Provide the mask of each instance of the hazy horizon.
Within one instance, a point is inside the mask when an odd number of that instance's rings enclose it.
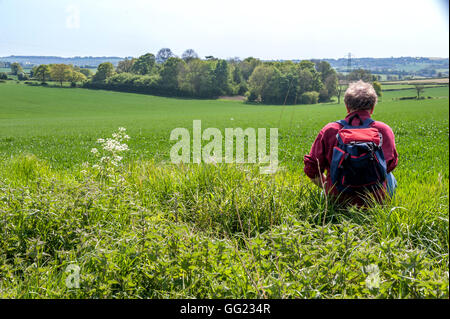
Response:
[[[114,57],[136,57],[149,52],[156,54],[160,48],[167,47],[180,57],[184,50],[192,48],[202,57],[209,55],[225,59],[234,57],[245,58],[251,56],[265,60],[322,59],[342,59],[351,51],[353,58],[428,57],[449,58],[448,1],[380,1],[375,4],[352,0],[344,1],[323,1],[305,2],[282,0],[276,1],[247,1],[231,0],[226,2],[199,0],[193,1],[169,0],[162,3],[158,1],[130,0],[125,3],[112,0],[98,0],[94,2],[86,0],[60,1],[43,0],[39,1],[14,0],[0,0],[0,9],[3,14],[0,23],[0,30],[7,30],[1,37],[0,56]]]

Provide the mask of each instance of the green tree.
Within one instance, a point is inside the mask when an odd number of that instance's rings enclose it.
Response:
[[[335,74],[336,72],[327,61],[317,61],[319,62],[315,62],[315,66],[318,73],[319,72],[321,75],[322,82],[325,82],[325,79],[329,77],[331,75]]]
[[[252,57],[248,57],[238,64],[241,71],[241,73],[244,79],[247,81],[253,72],[255,68],[261,64],[262,62],[258,59]]]
[[[12,62],[10,66],[12,75],[18,75],[18,74],[23,72],[23,68],[22,67],[19,63],[15,62],[13,64]]]
[[[76,84],[78,82],[82,82],[86,80],[87,79],[86,77],[83,73],[76,71],[72,71],[70,78],[70,82],[74,84]]]
[[[369,70],[361,69],[362,68],[354,70],[349,74],[348,75],[348,81],[356,81],[361,80],[365,82],[371,82],[377,79],[376,78],[376,77],[372,75],[370,71]]]
[[[415,84],[414,87],[416,91],[417,95],[417,99],[420,99],[420,94],[424,92],[425,90],[425,86],[420,84]]]
[[[132,73],[137,74],[144,75],[151,74],[154,68],[155,64],[155,57],[152,53],[148,53],[141,56],[135,61],[132,64],[131,69],[130,69]]]
[[[382,97],[382,87],[380,82],[376,81],[375,80],[372,84],[373,87],[378,97]]]
[[[314,62],[307,60],[303,60],[298,64],[297,71],[298,76],[297,95],[300,96],[304,93],[312,91],[319,92],[323,89],[323,84],[321,80],[321,75],[316,69]]]
[[[286,92],[280,92],[281,77],[281,73],[275,66],[267,64],[263,64],[256,67],[252,73],[248,81],[249,85],[249,100],[260,101],[266,103],[275,103],[279,104],[283,103],[284,94],[282,94]]]
[[[20,81],[24,81],[29,80],[29,76],[25,73],[23,72],[19,72],[17,76],[18,76],[18,80]]]
[[[179,89],[178,78],[179,74],[186,64],[182,59],[171,57],[166,61],[161,69],[160,74],[159,87],[167,94],[176,95]]]
[[[93,77],[93,81],[96,82],[100,82],[104,81],[109,77],[111,77],[114,73],[114,66],[109,62],[106,62],[102,63],[98,66],[96,74]]]
[[[41,82],[45,82],[47,80],[51,77],[51,70],[49,66],[50,65],[42,64],[37,67],[34,72],[34,77],[41,81]]]
[[[79,72],[83,74],[86,78],[90,78],[93,74],[93,73],[90,69],[86,68],[81,68]]]
[[[179,80],[180,89],[184,94],[192,96],[203,97],[214,97],[214,88],[213,84],[214,76],[214,71],[211,61],[203,61],[199,59],[194,59],[189,62],[185,68],[180,71]]]
[[[224,60],[219,60],[216,65],[214,72],[214,86],[216,91],[218,95],[224,95],[228,94],[230,90],[229,81],[229,76],[228,63]]]
[[[131,59],[125,59],[121,61],[118,62],[118,65],[116,69],[117,73],[131,73],[132,71],[133,66],[136,61],[137,60],[133,58]],[[153,56],[153,60],[154,62],[154,58]],[[150,69],[151,71],[151,68]]]
[[[72,69],[71,66],[64,64],[52,64],[54,65],[50,65],[50,71],[51,79],[55,81],[60,82],[61,87],[63,86],[63,82],[69,81],[72,73]]]
[[[319,101],[322,102],[330,101],[331,97],[336,96],[338,93],[338,77],[335,71],[333,70],[334,72],[329,73],[329,74],[323,81],[323,87],[319,92]]]

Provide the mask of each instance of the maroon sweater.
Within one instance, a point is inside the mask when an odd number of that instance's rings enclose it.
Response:
[[[310,154],[304,156],[304,171],[307,176],[311,178],[316,178],[322,173],[327,172],[326,188],[328,193],[337,194],[337,190],[331,187],[331,178],[329,173],[331,160],[332,161],[333,147],[338,145],[336,135],[342,126],[335,122],[333,122],[326,125],[319,133],[311,148]],[[387,167],[387,171],[388,173],[394,170],[398,162],[398,154],[395,145],[395,138],[392,129],[387,125],[382,122],[376,121],[371,124],[371,127],[377,128],[383,137],[383,142],[382,147]],[[361,120],[363,121],[371,116],[369,111],[357,111],[348,114],[345,119],[347,122],[349,118],[356,113],[360,116]],[[349,125],[357,126],[362,124],[356,116]],[[379,191],[380,198],[384,198],[384,190]]]

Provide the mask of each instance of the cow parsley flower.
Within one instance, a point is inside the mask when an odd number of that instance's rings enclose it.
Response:
[[[380,285],[380,271],[377,265],[375,264],[371,264],[365,267],[365,272],[368,274],[365,281],[366,285],[366,287],[370,290],[375,289],[379,289]]]
[[[120,164],[123,159],[122,153],[129,150],[128,145],[123,142],[131,138],[125,133],[126,129],[123,127],[119,127],[118,131],[112,133],[111,138],[97,138],[97,143],[101,146],[99,149],[95,148],[91,148],[91,153],[99,158],[98,162],[91,168],[98,170],[103,176],[107,176],[111,178],[117,178],[116,169]]]

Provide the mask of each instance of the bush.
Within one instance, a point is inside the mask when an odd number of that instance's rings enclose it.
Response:
[[[317,104],[319,99],[319,93],[315,91],[310,91],[302,94],[300,98],[301,104]]]
[[[0,72],[0,80],[7,80],[8,78],[7,74],[4,72]]]
[[[18,80],[20,81],[24,81],[29,80],[29,76],[27,74],[23,73],[19,73],[18,76]]]

